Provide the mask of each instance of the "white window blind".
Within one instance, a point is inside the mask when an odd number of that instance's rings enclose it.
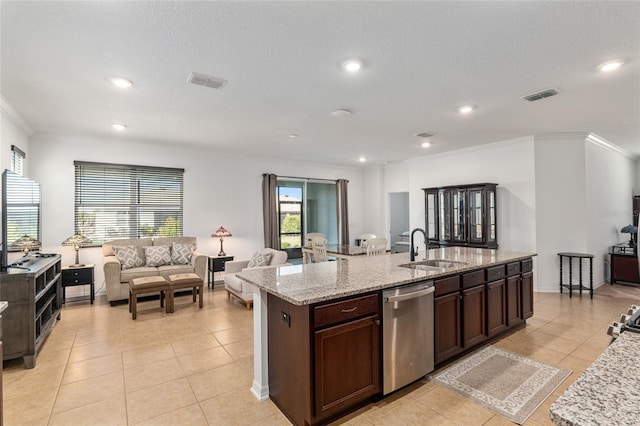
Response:
[[[24,161],[26,157],[25,153],[17,147],[15,145],[11,145],[11,170],[18,175],[23,176],[24,174]]]
[[[183,181],[184,169],[84,162],[75,161],[75,232],[90,238],[94,245],[100,245],[106,241],[114,239],[165,236],[181,236],[183,232]]]

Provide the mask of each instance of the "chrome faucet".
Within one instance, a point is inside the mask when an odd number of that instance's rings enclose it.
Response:
[[[426,248],[428,251],[428,241],[425,230],[421,228],[416,228],[414,229],[413,229],[410,235],[410,261],[414,261],[416,256],[418,255],[418,249],[416,246],[414,252],[414,236],[415,232],[419,231],[423,234]]]

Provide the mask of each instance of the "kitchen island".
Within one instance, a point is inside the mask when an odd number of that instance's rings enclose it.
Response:
[[[413,283],[430,282],[435,288],[435,365],[441,364],[471,350],[487,340],[523,323],[533,312],[533,292],[532,253],[458,247],[448,247],[426,251],[414,262],[410,262],[408,253],[356,258],[315,264],[243,271],[236,276],[254,285],[254,379],[251,391],[259,399],[271,398],[294,424],[318,424],[340,415],[381,392],[381,316],[382,290]],[[446,261],[446,267],[409,268],[426,260]]]

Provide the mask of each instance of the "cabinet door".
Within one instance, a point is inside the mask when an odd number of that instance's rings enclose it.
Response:
[[[380,330],[378,316],[375,315],[328,328],[315,332],[315,417],[319,419],[335,414],[381,391],[380,362]]]
[[[495,187],[488,187],[486,190],[486,216],[485,223],[487,235],[486,238],[486,244],[491,248],[497,247],[497,237],[496,196],[496,192]]]
[[[487,334],[489,338],[500,333],[507,328],[506,297],[506,280],[504,279],[491,282],[486,285],[487,291]]]
[[[469,242],[473,244],[484,244],[485,240],[484,213],[484,204],[483,200],[484,196],[484,191],[481,189],[469,189]]]
[[[451,241],[451,194],[450,190],[440,190],[438,193],[438,203],[439,237],[441,241]]]
[[[457,292],[446,296],[438,297],[434,298],[434,308],[435,328],[434,332],[435,344],[435,363],[438,364],[454,356],[462,351],[461,326],[460,322],[461,312],[460,293]]]
[[[519,275],[508,277],[506,281],[507,313],[507,326],[512,327],[523,322],[522,314],[522,311],[520,302],[521,298],[521,280]]]
[[[432,241],[436,242],[439,240],[438,233],[438,195],[437,191],[425,191],[425,218],[427,238]]]
[[[533,316],[533,272],[527,272],[522,274],[522,310],[523,320],[529,318]]]
[[[622,256],[613,254],[615,255],[611,255],[613,268],[612,269],[612,276],[613,282],[620,281],[639,283],[640,281],[639,262],[637,256]]]
[[[486,333],[485,296],[485,286],[481,285],[462,291],[463,298],[462,302],[463,320],[462,328],[463,332],[463,347],[466,348],[473,346],[487,339]]]
[[[452,225],[452,241],[459,243],[463,243],[467,241],[466,234],[466,191],[462,189],[452,190],[452,205],[451,209]]]

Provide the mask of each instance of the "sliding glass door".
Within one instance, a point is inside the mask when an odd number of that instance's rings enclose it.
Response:
[[[289,258],[301,258],[301,248],[304,244],[307,233],[319,232],[324,234],[330,244],[338,242],[337,229],[338,231],[336,200],[336,186],[334,181],[319,181],[307,179],[293,179],[279,178],[277,186],[279,226],[279,232],[280,249],[289,252]]]

